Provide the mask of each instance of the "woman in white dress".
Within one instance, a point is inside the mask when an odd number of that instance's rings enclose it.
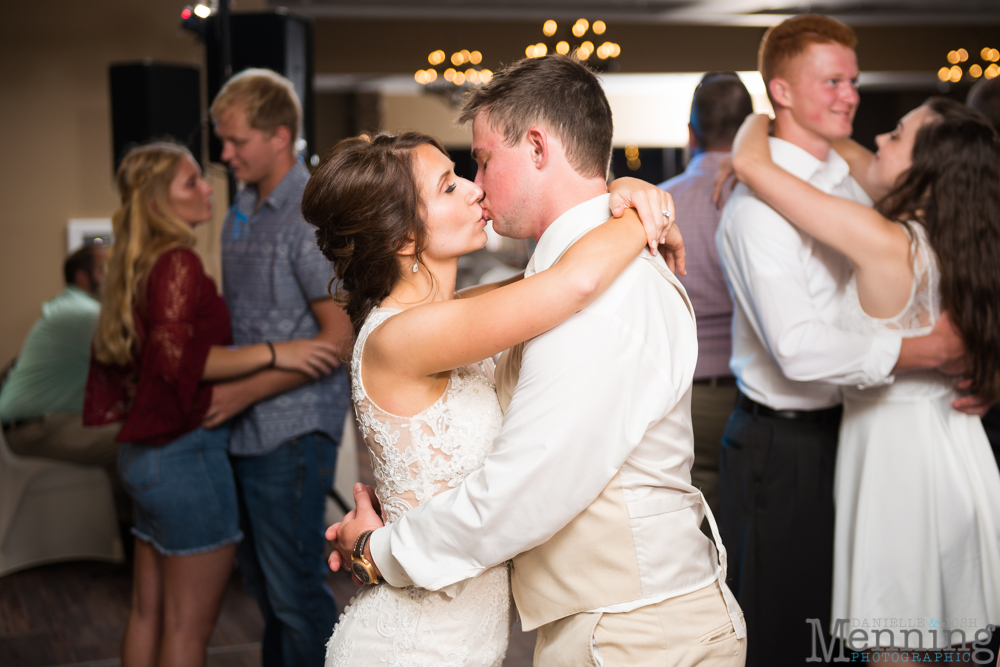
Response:
[[[920,630],[924,649],[984,640],[986,623],[1000,623],[1000,477],[979,418],[951,409],[957,394],[954,380],[934,371],[900,374],[891,385],[869,390],[845,389],[835,482],[836,516],[834,585],[831,633],[846,637],[854,628],[866,629],[869,647],[917,647],[917,636],[903,637],[902,627]],[[843,326],[863,330],[890,330],[904,337],[927,335],[939,317],[949,316],[969,349],[971,391],[989,401],[1000,400],[1000,278],[996,263],[1000,252],[1000,142],[986,118],[954,101],[934,97],[905,116],[894,131],[877,137],[879,151],[874,155],[852,141],[836,142],[834,147],[851,165],[851,174],[877,203],[874,208],[823,193],[774,165],[769,154],[767,116],[749,117],[734,144],[733,167],[740,179],[797,227],[849,257],[856,270],[844,294]],[[874,628],[895,630],[874,635]],[[838,630],[837,619],[849,619]]]
[[[452,162],[437,141],[422,134],[350,138],[333,147],[316,170],[303,196],[303,216],[317,228],[319,247],[333,263],[342,285],[338,294],[351,319],[356,338],[351,365],[355,409],[377,480],[376,496],[386,524],[442,491],[453,487],[482,465],[503,419],[494,388],[492,355],[548,330],[596,299],[649,242],[652,249],[667,229],[661,211],[673,209],[668,195],[649,186],[634,198],[645,203],[651,225],[648,235],[632,211],[588,233],[551,269],[532,276],[454,293],[459,256],[483,247],[487,239],[480,187],[454,175]],[[327,665],[501,665],[507,645],[512,614],[507,564],[492,567],[475,578],[439,592],[381,584],[364,588],[342,615],[328,646]]]

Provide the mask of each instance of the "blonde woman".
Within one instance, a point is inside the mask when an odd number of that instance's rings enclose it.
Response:
[[[211,400],[212,382],[250,374],[266,368],[296,369],[313,377],[330,372],[337,350],[325,341],[301,340],[232,348],[229,312],[194,251],[193,227],[211,218],[211,189],[188,150],[172,143],[156,143],[133,149],[124,157],[116,179],[122,202],[113,220],[115,242],[111,249],[84,408],[84,422],[95,426],[121,420],[119,470],[135,508],[135,550],[133,599],[122,648],[124,666],[204,665],[207,644],[216,620],[241,533],[234,480],[227,455],[228,427],[206,430],[201,425]]]

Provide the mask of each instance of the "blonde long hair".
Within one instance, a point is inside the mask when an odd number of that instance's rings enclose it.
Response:
[[[192,247],[196,240],[190,226],[171,212],[169,201],[170,186],[181,160],[186,157],[193,160],[191,153],[183,146],[168,142],[156,142],[132,148],[123,159],[117,173],[116,184],[122,202],[112,220],[114,240],[109,252],[99,320],[94,340],[96,359],[105,364],[126,365],[130,363],[136,350],[136,332],[133,309],[142,292],[145,279],[160,255],[175,246]]]

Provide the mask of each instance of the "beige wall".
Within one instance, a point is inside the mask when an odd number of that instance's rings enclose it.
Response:
[[[381,97],[381,105],[382,130],[388,132],[398,132],[408,130],[415,130],[438,138],[447,147],[471,147],[471,126],[467,125],[459,126],[454,123],[460,110],[450,106],[445,99],[431,95],[416,95],[386,94]]]
[[[410,74],[427,66],[427,53],[440,48],[449,53],[460,49],[479,50],[483,53],[483,66],[493,69],[523,57],[526,45],[545,39],[541,31],[543,20],[478,22],[469,20],[322,19],[316,25],[316,72],[342,72],[369,73],[405,72]],[[718,70],[755,71],[758,44],[766,29],[761,27],[671,25],[654,23],[628,24],[609,22],[606,38],[622,45],[621,72],[692,72]],[[996,22],[989,25],[914,25],[857,27],[859,64],[866,71],[913,71],[934,72],[946,63],[947,51],[963,47],[976,54],[984,45],[1000,49]]]
[[[3,295],[0,323],[0,365],[16,354],[26,333],[39,314],[39,304],[62,289],[61,264],[65,256],[68,219],[111,217],[117,202],[113,189],[108,64],[150,58],[158,61],[199,64],[203,50],[192,37],[178,33],[178,15],[184,3],[176,0],[101,0],[94,2],[60,0],[47,3],[5,3],[0,32],[0,143],[4,158],[0,164],[0,291]],[[217,268],[217,231],[199,230],[199,249],[207,253],[210,268]],[[219,186],[216,209],[224,209],[226,198],[223,180],[212,178]]]
[[[111,138],[107,68],[110,63],[151,58],[159,61],[201,64],[202,48],[191,36],[179,33],[178,19],[185,0],[55,0],[47,3],[5,2],[0,31],[0,142],[3,158],[0,177],[0,365],[13,356],[38,313],[40,303],[61,290],[60,266],[65,254],[67,221],[71,218],[111,217],[116,205],[111,172]],[[490,68],[521,57],[524,45],[540,38],[540,21],[503,22],[364,20],[318,20],[316,30],[316,71],[320,73],[410,73],[425,65],[426,54],[433,49],[481,49]],[[764,29],[647,25],[611,25],[607,36],[623,45],[622,70],[634,72],[755,68],[755,48]],[[996,38],[995,26],[859,28],[859,57],[864,70],[936,70],[948,49],[964,46],[973,50]],[[404,99],[386,96],[381,112],[386,128],[414,127],[444,137],[451,146],[468,144],[468,130],[448,125],[449,111],[435,98]],[[211,272],[218,271],[218,220],[199,232],[199,247]],[[227,202],[220,169],[208,174],[217,185],[217,219]],[[266,0],[239,0],[238,11],[263,10]]]

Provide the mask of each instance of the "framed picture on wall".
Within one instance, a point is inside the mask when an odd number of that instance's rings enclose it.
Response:
[[[99,243],[105,246],[111,246],[113,239],[111,218],[89,218],[85,219],[70,219],[67,228],[67,255],[87,244]]]

